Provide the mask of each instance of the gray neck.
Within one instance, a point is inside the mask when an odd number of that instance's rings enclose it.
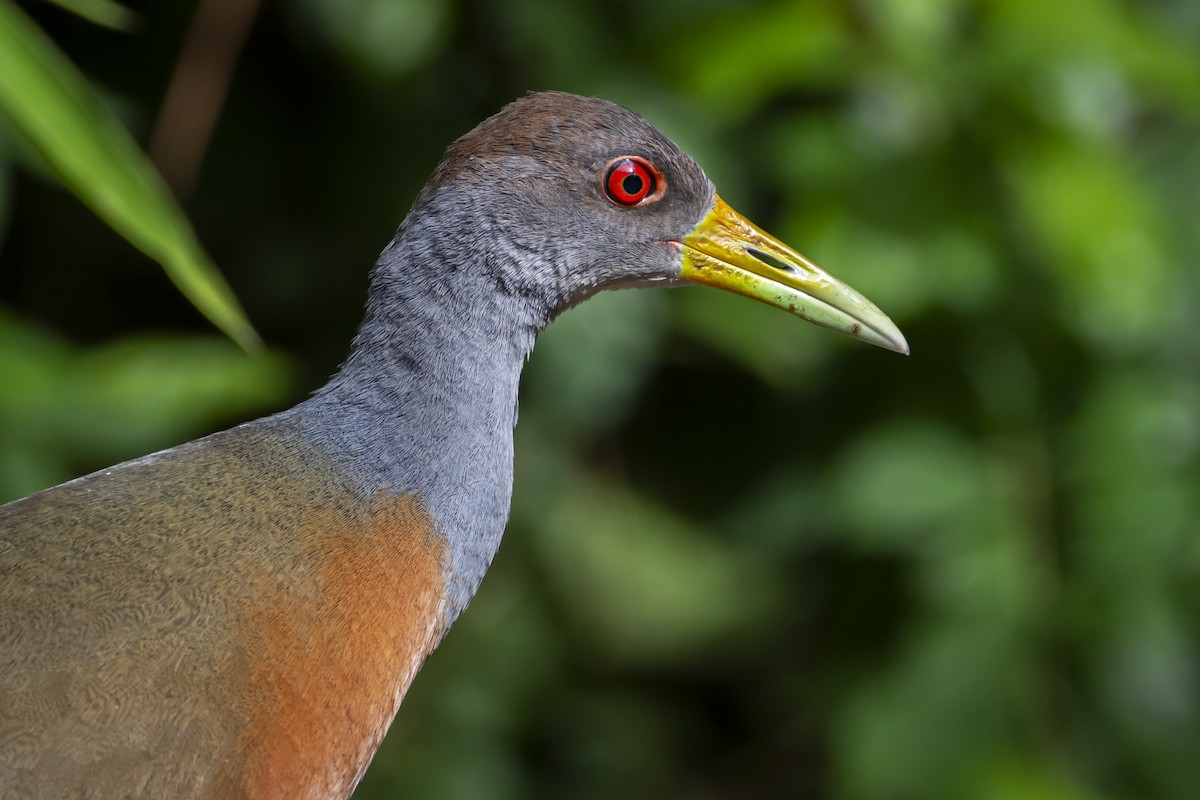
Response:
[[[551,315],[543,303],[498,284],[518,267],[492,252],[480,252],[478,241],[464,250],[451,234],[448,242],[421,232],[411,216],[381,256],[374,271],[370,303],[348,360],[332,380],[307,401],[286,414],[358,480],[364,493],[414,493],[424,504],[449,542],[448,587],[448,623],[466,606],[495,555],[508,515],[512,489],[513,439],[520,371],[537,335]]]

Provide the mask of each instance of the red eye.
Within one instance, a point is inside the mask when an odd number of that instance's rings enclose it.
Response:
[[[655,170],[648,163],[636,158],[623,158],[614,162],[609,168],[604,179],[604,188],[609,199],[620,205],[633,207],[655,192],[656,187]]]

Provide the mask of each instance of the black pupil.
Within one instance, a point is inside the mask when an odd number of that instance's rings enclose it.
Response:
[[[621,186],[624,193],[631,196],[636,195],[642,190],[644,184],[643,177],[632,173],[625,176],[621,182]]]

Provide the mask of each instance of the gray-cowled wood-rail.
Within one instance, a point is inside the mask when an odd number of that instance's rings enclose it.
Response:
[[[885,348],[907,353],[905,340],[890,320],[866,299],[731,210],[695,162],[639,116],[603,100],[542,92],[517,100],[451,145],[375,266],[364,320],[341,370],[312,397],[286,411],[89,475],[0,507],[0,796],[7,798],[345,798],[359,781],[419,667],[472,597],[499,545],[509,508],[519,374],[537,334],[562,310],[608,288],[699,283],[737,292]]]

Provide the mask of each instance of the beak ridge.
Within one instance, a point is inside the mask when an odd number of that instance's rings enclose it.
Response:
[[[905,355],[909,354],[909,346],[897,326],[867,298],[796,251],[756,226],[717,197],[713,208],[700,224],[682,240],[682,268],[680,277],[691,282],[709,285],[755,299],[801,317],[813,323]]]

